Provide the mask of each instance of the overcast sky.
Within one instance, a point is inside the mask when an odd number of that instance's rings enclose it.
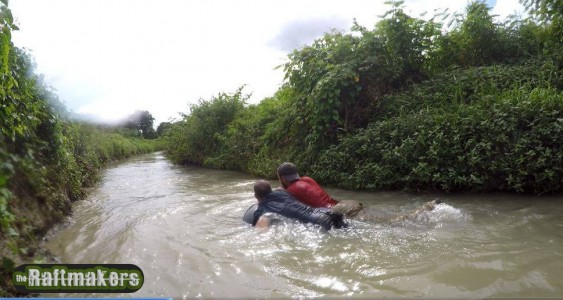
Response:
[[[113,120],[130,114],[137,109],[148,110],[156,118],[155,124],[178,117],[179,112],[188,112],[188,104],[197,103],[199,99],[208,99],[220,92],[233,92],[243,84],[247,84],[246,93],[253,93],[249,103],[257,103],[275,92],[283,82],[283,72],[273,68],[286,62],[288,53],[293,49],[308,44],[332,28],[348,31],[355,17],[361,26],[371,29],[387,8],[382,0],[292,0],[278,1],[256,0],[163,0],[155,1],[133,0],[11,0],[9,4],[20,30],[13,33],[13,41],[16,46],[29,49],[37,62],[38,72],[44,74],[48,84],[54,88],[62,101],[74,112],[93,115],[103,120]],[[406,12],[413,16],[439,8],[462,12],[468,0],[405,0]],[[518,0],[486,0],[500,18],[523,10]]]

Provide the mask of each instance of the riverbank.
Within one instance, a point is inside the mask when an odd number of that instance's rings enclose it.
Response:
[[[31,157],[12,156],[8,163],[12,164],[14,172],[2,189],[7,198],[1,199],[7,203],[2,212],[3,225],[6,230],[0,243],[0,254],[2,258],[2,280],[0,280],[0,297],[22,296],[13,288],[11,276],[13,268],[24,263],[45,263],[52,262],[50,255],[42,246],[42,239],[49,230],[71,212],[71,203],[87,196],[88,189],[98,182],[100,170],[110,163],[143,153],[154,152],[158,147],[156,141],[127,138],[117,133],[105,132],[90,125],[75,123],[64,125],[66,130],[65,142],[60,145],[60,158],[54,161],[45,161]]]
[[[0,128],[0,258],[0,297],[20,296],[13,288],[11,275],[14,267],[24,263],[45,261],[48,256],[40,244],[45,232],[70,212],[72,202],[85,197],[87,188],[97,182],[100,169],[110,162],[143,153],[155,151],[159,146],[159,141],[144,139],[148,126],[153,132],[150,113],[143,128],[136,126],[135,120],[122,126],[105,126],[78,121],[59,99],[42,75],[35,73],[35,61],[26,50],[14,46],[11,40],[12,30],[18,30],[6,0],[0,3]]]
[[[337,138],[329,143],[315,144],[312,131],[307,130],[306,118],[295,116],[296,104],[292,98],[282,93],[257,105],[244,106],[245,97],[239,91],[231,95],[221,95],[192,108],[185,120],[174,124],[166,139],[166,149],[171,160],[180,164],[192,164],[221,169],[239,170],[268,178],[275,178],[277,165],[290,160],[298,165],[300,172],[312,176],[322,184],[357,190],[380,190],[505,192],[539,194],[557,193],[563,191],[563,60],[554,55],[529,59],[519,64],[479,67],[449,71],[393,94],[382,97],[373,109],[366,127],[337,133]],[[222,123],[215,123],[220,116]]]
[[[441,24],[408,16],[397,2],[371,30],[355,24],[348,33],[332,32],[290,53],[284,66],[285,79],[279,90],[272,96],[254,105],[247,105],[248,97],[241,88],[231,94],[220,93],[191,107],[182,120],[173,124],[166,137],[166,150],[171,160],[179,164],[192,164],[221,169],[239,170],[274,179],[277,166],[284,161],[294,162],[301,172],[317,179],[320,183],[349,189],[378,190],[510,192],[515,193],[545,194],[563,192],[563,53],[560,22],[545,23],[514,19],[510,22],[496,24],[486,3],[472,2],[446,31]]]

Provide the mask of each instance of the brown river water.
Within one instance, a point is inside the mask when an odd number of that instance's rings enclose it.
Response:
[[[392,224],[354,221],[345,229],[322,232],[316,227],[287,220],[266,230],[252,228],[241,220],[244,211],[253,203],[253,183],[258,178],[242,173],[172,165],[160,152],[133,158],[105,168],[102,180],[87,199],[75,203],[72,214],[64,225],[52,231],[45,245],[64,263],[87,264],[121,263],[138,265],[143,271],[145,278],[144,286],[134,294],[95,294],[71,296],[103,296],[197,298],[291,298],[314,297],[377,298],[383,297],[470,298],[511,297],[563,297],[563,195],[541,197],[500,194],[413,194],[398,192],[360,192],[326,188],[336,199],[357,199],[384,216],[412,211],[425,202],[438,198],[443,202],[432,211],[422,213],[415,219]],[[47,294],[43,296],[70,296]]]

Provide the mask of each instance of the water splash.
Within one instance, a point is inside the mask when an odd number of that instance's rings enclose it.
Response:
[[[563,287],[560,280],[563,258],[562,207],[551,202],[531,202],[512,198],[499,201],[499,196],[450,196],[431,211],[423,211],[414,218],[399,222],[350,220],[349,228],[324,232],[318,227],[286,219],[266,230],[254,229],[240,218],[254,201],[251,188],[254,178],[241,173],[171,166],[158,154],[154,159],[139,159],[112,168],[105,173],[104,181],[87,200],[76,203],[72,222],[48,242],[50,248],[65,263],[135,263],[145,271],[146,283],[136,295],[142,297],[165,296],[179,298],[269,298],[338,297],[392,298],[405,297],[461,297],[465,298],[541,296],[545,297],[562,295]],[[419,204],[432,200],[432,196],[397,193],[362,193],[334,190],[343,199],[358,199],[367,204],[382,221],[415,210]]]

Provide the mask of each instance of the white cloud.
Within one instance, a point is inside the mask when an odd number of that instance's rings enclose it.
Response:
[[[137,109],[150,110],[158,123],[176,117],[178,112],[187,112],[188,103],[195,103],[201,98],[207,99],[220,92],[234,92],[240,85],[247,84],[246,92],[254,94],[250,102],[255,103],[275,92],[283,81],[283,72],[273,68],[285,62],[287,52],[271,46],[271,41],[278,37],[292,39],[282,35],[289,25],[296,34],[300,34],[298,25],[307,24],[307,20],[324,20],[328,24],[347,31],[353,18],[366,28],[373,28],[377,18],[387,10],[384,1],[342,0],[312,1],[215,0],[199,1],[167,0],[157,1],[133,0],[61,0],[39,1],[13,0],[9,3],[21,30],[13,33],[15,45],[31,49],[38,65],[38,72],[45,74],[48,83],[56,89],[61,99],[74,111],[99,115],[106,119],[113,119],[130,114]],[[406,0],[407,12],[413,15],[446,5],[453,10],[460,10],[468,3],[464,0],[449,1],[433,0]],[[502,12],[514,9],[513,0],[498,0],[495,9]],[[302,41],[315,38],[316,30]]]
[[[278,35],[268,42],[268,45],[283,51],[290,51],[303,46],[309,44],[317,38],[322,36],[323,34],[332,30],[333,29],[344,29],[348,28],[352,25],[350,20],[333,17],[331,18],[325,18],[319,19],[315,18],[311,18],[303,20],[296,20],[287,24]]]

